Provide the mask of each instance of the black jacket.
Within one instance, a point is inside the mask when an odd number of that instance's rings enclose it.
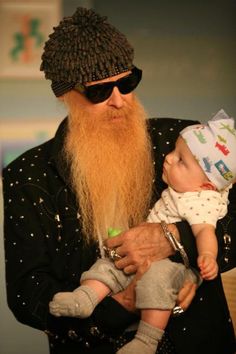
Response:
[[[44,331],[48,334],[51,344],[51,353],[114,353],[113,345],[110,344],[111,336],[121,341],[124,328],[136,319],[110,298],[105,299],[96,309],[92,317],[85,320],[66,318],[55,318],[48,313],[48,304],[54,294],[60,291],[70,291],[78,286],[81,273],[89,268],[99,256],[98,245],[86,247],[81,232],[80,216],[76,206],[75,197],[69,186],[69,168],[66,164],[62,152],[63,141],[67,126],[67,120],[64,120],[57,131],[55,138],[26,152],[5,168],[3,172],[5,248],[6,260],[7,299],[9,307],[20,322]],[[220,276],[213,281],[204,282],[200,287],[189,309],[180,317],[171,319],[167,331],[174,345],[177,354],[233,354],[235,347],[233,330],[223,290]],[[165,155],[173,149],[179,131],[186,126],[195,122],[185,120],[153,118],[148,123],[153,145],[156,172],[155,191],[153,197],[153,202],[157,200],[165,186],[161,179],[162,163]],[[217,233],[219,240],[219,263],[223,271],[234,267],[236,262],[236,192],[234,187],[230,193],[229,214],[218,224]],[[182,240],[193,266],[197,256],[194,238],[186,222],[180,222],[178,226]],[[222,224],[228,227],[227,231],[232,237],[231,249],[227,251],[223,238],[224,228]],[[92,348],[94,343],[97,349]]]

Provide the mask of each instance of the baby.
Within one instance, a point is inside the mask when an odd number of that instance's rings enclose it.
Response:
[[[119,350],[117,354],[154,354],[161,339],[176,301],[177,295],[186,278],[200,285],[201,279],[208,280],[214,279],[218,274],[217,255],[217,242],[215,231],[217,220],[224,217],[227,211],[228,193],[229,189],[236,178],[236,133],[234,127],[234,121],[221,109],[207,124],[190,126],[181,131],[174,150],[165,157],[163,168],[163,179],[168,186],[149,214],[147,221],[153,223],[165,222],[169,224],[184,220],[188,221],[196,238],[198,254],[197,262],[201,277],[195,269],[187,268],[182,264],[173,262],[169,259],[152,262],[151,266],[137,283],[136,290],[136,308],[141,310],[141,319],[134,339]],[[69,293],[57,293],[50,303],[50,313],[56,316],[71,316],[83,318],[90,316],[96,305],[106,296],[111,293],[116,293],[124,289],[132,281],[133,276],[127,276],[123,271],[116,269],[114,263],[107,259],[100,259],[86,272],[82,274],[80,287]]]

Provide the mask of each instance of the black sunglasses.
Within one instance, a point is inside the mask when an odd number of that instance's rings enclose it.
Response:
[[[142,70],[138,69],[139,68],[133,67],[130,74],[116,81],[104,82],[105,83],[95,84],[90,86],[86,86],[82,84],[76,84],[74,87],[75,90],[85,95],[88,100],[95,104],[100,103],[108,99],[112,93],[114,87],[118,87],[121,94],[127,94],[133,91],[138,85],[142,77]]]

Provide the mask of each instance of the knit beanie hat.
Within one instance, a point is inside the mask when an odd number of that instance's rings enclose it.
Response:
[[[133,67],[133,61],[134,53],[133,49],[124,35],[113,26],[107,22],[107,18],[97,14],[91,9],[79,7],[71,17],[65,17],[54,30],[45,44],[40,70],[44,71],[46,79],[52,80],[52,88],[56,96],[59,97],[73,88],[78,83],[82,84],[102,79],[116,75],[129,70]]]
[[[236,177],[236,132],[234,126],[234,119],[228,116],[222,108],[206,125],[193,125],[183,129],[180,133],[184,139],[188,146],[209,179],[215,185],[218,190],[223,190],[233,182],[235,181]]]

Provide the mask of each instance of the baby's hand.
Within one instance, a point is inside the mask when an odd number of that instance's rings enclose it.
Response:
[[[204,280],[211,280],[215,278],[217,276],[218,272],[218,266],[216,260],[212,254],[208,253],[207,253],[199,256],[197,261],[200,269],[200,274]]]

